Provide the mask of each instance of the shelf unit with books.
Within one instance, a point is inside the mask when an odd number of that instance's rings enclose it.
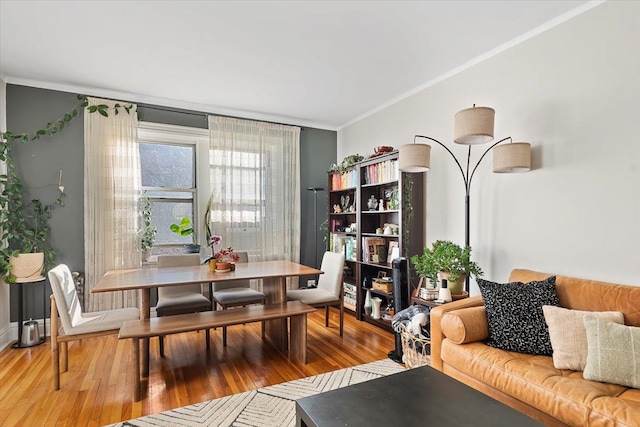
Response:
[[[392,259],[402,256],[409,257],[422,252],[424,245],[424,173],[405,174],[398,170],[398,152],[394,152],[361,161],[342,173],[330,172],[328,177],[329,185],[329,250],[343,252],[346,258],[346,271],[350,271],[350,276],[344,279],[344,296],[345,308],[352,311],[358,319],[391,330],[391,320],[375,319],[365,313],[364,306],[366,290],[365,283],[372,284],[374,278],[392,275]],[[382,299],[382,313],[393,301],[393,294],[371,289],[372,293]],[[418,282],[414,274],[413,281]]]

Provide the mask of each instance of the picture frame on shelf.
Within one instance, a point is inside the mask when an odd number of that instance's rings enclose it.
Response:
[[[398,258],[400,255],[399,246],[399,242],[397,241],[390,241],[389,244],[387,260],[387,263],[392,263],[393,259]]]

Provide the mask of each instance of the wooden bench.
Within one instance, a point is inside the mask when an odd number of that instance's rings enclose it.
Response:
[[[134,401],[140,401],[140,354],[139,339],[221,327],[286,318],[290,318],[290,355],[306,365],[307,329],[307,313],[314,312],[315,308],[297,301],[290,301],[285,303],[245,307],[221,311],[202,312],[138,320],[132,320],[124,322],[120,330],[119,339],[133,339],[134,365],[134,374],[136,379],[134,383]]]

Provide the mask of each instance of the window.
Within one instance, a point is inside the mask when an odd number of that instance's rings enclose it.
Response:
[[[193,222],[195,191],[195,149],[193,145],[187,146],[153,142],[144,142],[139,142],[140,152],[142,187],[152,203],[152,221],[157,228],[156,245],[193,243],[193,236],[182,237],[170,231],[169,226],[173,223],[179,223],[183,217],[189,217]]]
[[[180,236],[170,231],[171,223],[179,223],[184,216],[190,218],[195,230],[198,231],[197,182],[197,146],[202,133],[206,136],[206,130],[149,123],[141,123],[139,134],[139,145],[141,169],[142,188],[152,203],[152,222],[157,229],[154,254],[171,252],[171,247],[192,243],[198,243],[198,235]]]
[[[219,197],[227,201],[226,210],[213,209],[211,213],[211,221],[218,224],[224,221],[232,228],[259,228],[261,222],[265,215],[264,209],[267,155],[246,150],[240,151],[234,151],[219,149],[211,149],[209,162],[211,180],[216,191],[223,192]],[[233,185],[216,187],[215,183],[233,183]]]

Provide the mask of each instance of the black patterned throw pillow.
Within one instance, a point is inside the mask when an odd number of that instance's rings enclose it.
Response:
[[[509,351],[538,355],[552,355],[552,348],[548,328],[544,318],[542,305],[560,306],[555,283],[557,277],[553,276],[542,281],[534,281],[526,284],[518,282],[502,284],[488,281],[478,278],[477,280],[485,305],[489,327],[489,335],[488,345],[497,348]]]

